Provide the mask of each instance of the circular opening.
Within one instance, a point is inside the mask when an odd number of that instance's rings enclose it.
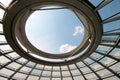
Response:
[[[77,16],[73,11],[73,10],[67,8],[62,6],[46,6],[48,7],[43,7],[38,9],[34,9],[31,11],[34,11],[27,20],[25,27],[25,32],[28,39],[31,44],[36,48],[44,52],[52,54],[63,54],[71,51],[78,47],[81,43],[83,39],[84,35],[84,29],[83,25],[80,20]]]

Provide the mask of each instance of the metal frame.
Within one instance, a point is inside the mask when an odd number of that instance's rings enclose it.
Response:
[[[120,78],[120,69],[118,68],[120,65],[120,56],[114,56],[116,55],[112,53],[117,50],[120,52],[120,29],[119,27],[117,28],[113,28],[112,30],[104,31],[101,39],[101,43],[99,43],[98,47],[101,45],[105,47],[109,47],[109,49],[103,50],[99,48],[98,48],[92,52],[92,54],[83,59],[78,61],[79,62],[73,62],[72,64],[68,64],[64,65],[67,68],[63,69],[65,67],[62,67],[63,65],[60,65],[58,62],[57,68],[58,66],[59,70],[55,70],[54,67],[56,67],[56,65],[52,65],[50,69],[46,69],[45,67],[47,66],[48,68],[49,63],[40,63],[36,62],[37,59],[30,57],[32,56],[28,56],[28,58],[24,57],[24,56],[19,54],[20,55],[16,57],[15,55],[13,56],[9,55],[13,53],[18,54],[18,53],[14,50],[9,49],[11,48],[6,48],[6,50],[5,51],[3,46],[6,46],[10,44],[12,42],[9,42],[3,39],[0,39],[0,75],[0,79],[11,80],[28,80],[28,77],[31,76],[39,77],[39,79],[37,80],[41,80],[41,78],[47,78],[50,80],[52,80],[52,78],[58,78],[61,80],[63,80],[63,78],[70,78],[73,80],[82,80],[82,79],[76,79],[73,77],[83,77],[83,79],[84,80],[97,80],[110,79],[110,78],[119,80]],[[112,22],[118,21],[120,20],[118,15],[120,15],[120,13],[115,13],[117,14],[112,15],[106,19],[105,20],[101,20],[101,24],[106,24]],[[98,14],[97,12],[108,4],[114,1],[115,0],[104,0],[104,1],[100,3],[97,7],[93,7],[93,6],[89,9],[92,9]],[[102,76],[97,72],[104,70],[106,70],[110,72],[110,74],[105,74]],[[91,5],[93,4],[88,2],[91,0],[88,1],[84,0],[76,0],[79,2],[86,4],[87,7],[87,5]],[[4,7],[2,3],[2,6],[0,3],[0,8],[6,11],[5,14],[5,16],[8,11],[9,13],[9,7]],[[17,64],[22,65],[18,68],[14,68],[9,66],[11,64],[15,62]],[[32,74],[30,73],[35,69],[41,72],[40,75]],[[1,73],[3,69],[6,69],[11,71],[14,72],[13,74],[9,75],[7,71],[3,73]],[[108,58],[112,59],[112,62],[106,65],[104,59],[106,59]],[[51,76],[45,75],[43,77],[43,71],[47,71],[51,72]],[[20,77],[16,77],[17,72],[18,73],[20,73],[24,75],[28,75],[24,78]],[[20,70],[25,67],[27,67],[31,69],[30,72],[25,72],[24,70]],[[60,72],[60,76],[54,76],[53,77],[52,72],[56,71],[54,72]],[[61,73],[64,71],[68,71],[70,75],[69,76],[65,76]],[[79,71],[80,74],[75,75],[70,71],[75,70]],[[16,3],[22,0],[16,0],[14,4],[14,1],[10,4],[13,8]],[[93,74],[97,77],[88,78],[87,74]],[[1,58],[3,57],[4,57],[8,59],[9,61],[3,64],[1,63],[4,62],[6,61],[2,59]],[[5,36],[5,31],[1,32],[0,33],[0,38],[4,36]],[[4,19],[0,19],[0,24],[6,23]],[[32,66],[29,64],[28,63],[32,61],[35,64]],[[88,71],[84,71],[85,67],[86,68],[90,69]],[[117,65],[117,67],[113,67],[116,65]],[[97,66],[98,66],[98,68],[94,68]],[[90,61],[86,60],[89,59],[90,59]],[[70,65],[74,65],[75,66],[70,66]],[[23,60],[21,59],[25,59],[25,61]],[[37,67],[35,66],[40,65]],[[73,2],[75,1],[73,0],[72,0]],[[26,1],[28,0],[23,0]],[[29,57],[31,58],[30,60]],[[17,65],[12,65],[15,66]],[[116,20],[115,18],[116,16]],[[115,27],[114,25],[113,27]],[[104,30],[104,27],[103,28]],[[117,38],[114,38],[115,37]],[[111,44],[112,43],[114,44]],[[97,56],[98,55],[100,56]]]

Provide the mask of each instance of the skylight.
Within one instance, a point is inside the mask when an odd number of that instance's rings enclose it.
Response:
[[[79,46],[83,38],[84,34],[84,29],[83,25],[76,15],[72,10],[60,7],[61,6],[52,6],[48,7],[44,7],[35,11],[31,15],[28,19],[26,23],[25,32],[26,30],[26,35],[28,39],[31,43],[33,46],[42,51],[45,52],[53,54],[61,54],[72,51],[74,49],[78,46]]]

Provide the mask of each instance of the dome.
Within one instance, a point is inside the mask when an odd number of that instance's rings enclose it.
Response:
[[[58,80],[119,80],[120,78],[120,32],[120,1],[118,0],[61,0],[0,0],[0,80]]]

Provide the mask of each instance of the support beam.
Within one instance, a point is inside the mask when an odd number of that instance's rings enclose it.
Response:
[[[104,32],[105,33],[116,32],[114,31],[119,32],[120,30],[120,28],[116,28],[118,29],[114,29]],[[120,27],[120,25],[118,26],[116,27]]]
[[[35,64],[32,68],[32,69],[27,75],[26,79],[24,80],[27,80],[31,73],[33,71],[37,64]]]
[[[4,10],[6,10],[6,8],[0,1],[0,8]]]
[[[53,76],[52,77],[53,71],[53,67],[52,65],[51,73],[50,80],[52,80]]]
[[[14,52],[14,51],[10,50],[12,51],[4,52],[3,50],[3,53],[0,49],[0,56],[8,54]]]
[[[97,11],[102,8],[106,5],[113,1],[114,0],[104,0],[100,5],[99,4],[95,10],[96,11]]]
[[[42,70],[38,80],[41,80],[42,74],[45,68],[45,64]]]
[[[67,65],[70,75],[72,79],[73,80],[74,80],[73,76],[70,69],[69,65]]]
[[[0,18],[0,24],[4,23],[3,22]]]
[[[106,44],[101,43],[100,45],[107,46],[111,47],[120,48],[120,45],[118,45]]]
[[[81,74],[84,79],[87,80],[88,80],[83,73],[79,68],[77,64],[75,64],[75,65]]]
[[[103,55],[112,59],[117,60],[115,61],[120,62],[120,59],[114,57],[110,55],[97,51],[94,51],[97,53],[101,55]]]
[[[6,42],[1,42],[0,40],[0,45],[8,45],[8,43]]]
[[[0,68],[1,69],[5,67],[15,61],[21,58],[22,57],[17,57],[19,58],[14,59],[2,66]]]
[[[103,33],[103,36],[109,36],[116,35],[120,35],[120,32],[113,32],[115,33],[111,32],[113,33]]]
[[[96,62],[100,65],[104,67],[106,69],[112,73],[117,77],[120,78],[119,74],[116,73],[118,72],[115,72],[111,69],[100,62],[95,59],[91,57],[88,57],[91,59]]]
[[[102,24],[104,24],[115,21],[120,20],[120,16],[116,16],[118,17],[110,18],[112,19],[103,20]]]
[[[0,35],[4,35],[2,31],[0,31]]]
[[[60,67],[60,72],[61,80],[63,80],[62,72],[61,65]]]
[[[25,63],[13,73],[8,79],[12,79],[13,76],[22,68],[30,61],[28,61]]]
[[[109,39],[111,38],[107,39],[108,38],[103,38],[101,42],[106,42],[107,43],[114,42],[114,43],[118,40],[114,39]]]
[[[98,77],[98,80],[102,80],[102,78],[90,67],[86,62],[82,61],[94,74]]]

